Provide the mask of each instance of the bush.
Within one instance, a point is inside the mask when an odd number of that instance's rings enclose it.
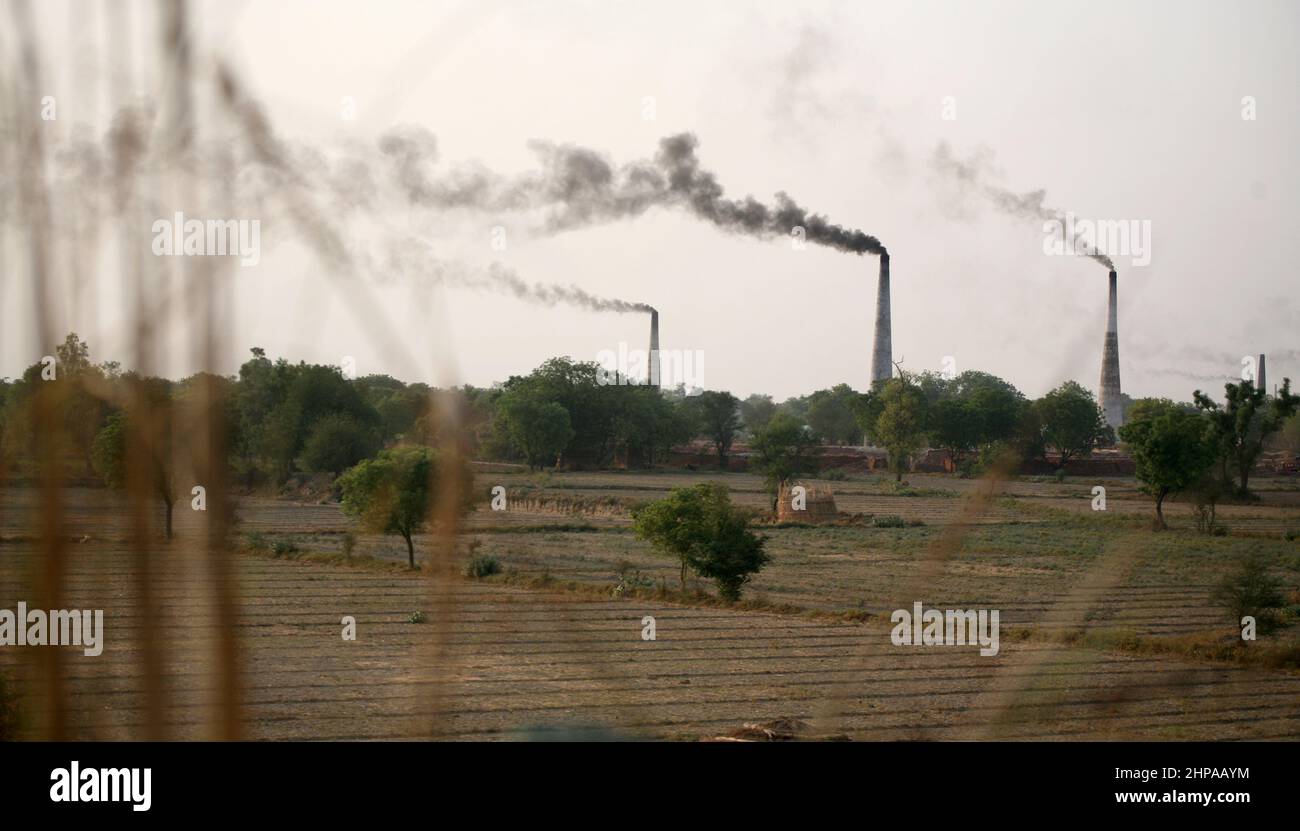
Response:
[[[423,624],[426,620],[426,615],[421,611],[418,610],[411,613],[408,617],[408,622],[414,624]]]
[[[1226,610],[1233,620],[1234,626],[1240,625],[1242,617],[1250,616],[1255,618],[1258,634],[1267,634],[1281,625],[1281,610],[1286,603],[1278,580],[1269,574],[1266,560],[1257,554],[1251,554],[1242,560],[1238,568],[1224,577],[1215,588],[1211,596],[1212,601]]]
[[[483,578],[500,573],[502,568],[498,559],[491,555],[479,555],[472,558],[465,567],[464,572],[465,576],[473,578]]]
[[[649,589],[653,587],[653,580],[645,575],[639,570],[633,569],[626,563],[621,563],[618,579],[612,590],[612,596],[616,598],[633,591],[640,589]]]
[[[836,468],[827,471],[821,474],[821,478],[828,481],[845,481],[848,477],[846,473],[843,469]]]
[[[893,515],[875,517],[873,525],[878,528],[901,528],[906,527],[906,523],[901,516]]]
[[[245,535],[245,546],[247,550],[260,551],[266,550],[270,547],[266,537],[262,532],[253,531]]]
[[[343,535],[341,544],[343,553],[346,558],[351,558],[356,545],[356,537],[352,532],[347,532]]]
[[[299,548],[293,541],[285,540],[276,540],[271,547],[272,552],[274,556],[279,557],[289,556],[298,552]]]

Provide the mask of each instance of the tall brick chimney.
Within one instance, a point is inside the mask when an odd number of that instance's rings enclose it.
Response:
[[[891,327],[889,254],[880,254],[877,302],[872,362],[872,382],[891,378],[893,368]]]
[[[1123,424],[1123,405],[1121,391],[1117,321],[1117,273],[1113,269],[1109,273],[1109,293],[1107,325],[1104,338],[1100,384],[1100,403],[1107,424],[1116,429]]]
[[[651,316],[649,350],[647,354],[647,383],[657,388],[660,386],[659,325],[658,311],[653,309],[649,312]]]
[[[1265,361],[1266,355],[1260,354],[1258,358],[1257,371],[1257,385],[1258,389],[1263,391],[1267,396],[1268,390],[1266,380],[1266,372]]]

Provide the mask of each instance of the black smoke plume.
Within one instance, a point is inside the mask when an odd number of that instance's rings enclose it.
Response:
[[[1016,193],[993,183],[986,157],[976,155],[965,161],[956,158],[945,141],[938,145],[932,160],[932,169],[942,177],[955,183],[964,195],[974,192],[1004,214],[1019,218],[1057,221],[1065,228],[1065,218],[1062,212],[1046,205],[1046,191],[1041,189],[1022,193]],[[1086,255],[1111,270],[1115,268],[1111,258],[1102,252],[1094,251]],[[1082,246],[1077,250],[1087,250]]]

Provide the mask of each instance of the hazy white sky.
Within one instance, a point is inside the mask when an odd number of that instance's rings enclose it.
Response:
[[[1243,355],[1268,352],[1270,381],[1300,375],[1297,289],[1300,114],[1295,88],[1300,7],[1291,2],[1174,2],[655,3],[313,2],[201,3],[198,56],[229,58],[284,137],[305,143],[368,142],[396,124],[421,124],[436,133],[441,166],[475,162],[511,174],[533,166],[530,139],[582,144],[621,162],[653,156],[659,137],[687,130],[697,135],[700,158],[732,196],[789,194],[806,207],[879,237],[891,251],[894,356],[911,370],[939,369],[943,358],[1005,377],[1033,396],[1069,378],[1097,388],[1106,300],[1105,270],[1086,259],[1045,256],[1041,223],[1000,214],[977,199],[961,200],[930,166],[937,144],[947,142],[960,159],[984,152],[1003,186],[1018,193],[1045,187],[1048,204],[1086,218],[1150,221],[1151,265],[1134,269],[1120,256],[1120,363],[1125,393],[1189,398],[1193,387],[1222,390],[1214,379],[1237,373]],[[440,255],[469,263],[501,262],[529,281],[574,283],[591,292],[654,304],[660,309],[663,349],[703,350],[706,387],[787,397],[844,382],[863,390],[869,381],[877,259],[726,234],[682,212],[658,209],[636,219],[549,236],[530,235],[510,219],[461,213],[421,219]],[[646,317],[533,307],[499,294],[331,281],[282,225],[263,223],[261,264],[224,273],[232,295],[222,372],[233,372],[252,345],[289,358],[334,363],[352,355],[358,370],[438,383],[489,384],[560,354],[593,360],[599,350],[645,346]],[[101,128],[120,101],[109,73],[86,68],[128,49],[139,93],[161,99],[152,3],[134,2],[123,45],[110,40],[105,6],[36,4],[50,92],[60,102],[55,130],[70,131],[79,120]],[[131,363],[117,269],[105,264],[88,278],[92,287],[62,304],[55,330],[78,329],[91,343],[94,357]],[[25,279],[10,246],[4,263],[0,375],[15,375],[38,358]],[[182,309],[173,309],[165,371],[179,375],[197,369]],[[375,298],[383,323],[358,317],[363,293]],[[490,228],[507,227],[507,248],[493,250]],[[398,337],[406,354],[394,354],[375,329]],[[1244,96],[1254,97],[1256,119],[1242,119]],[[343,118],[344,98],[355,100],[355,118]]]

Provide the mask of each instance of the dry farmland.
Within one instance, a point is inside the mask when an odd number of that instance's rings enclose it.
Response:
[[[1297,604],[1300,542],[1284,539],[1287,529],[1300,529],[1300,492],[1294,479],[1261,480],[1259,504],[1221,508],[1228,536],[1196,534],[1187,504],[1170,506],[1171,532],[1148,531],[1149,502],[1130,480],[1013,481],[990,493],[987,483],[942,476],[912,476],[905,490],[875,476],[829,482],[841,511],[903,518],[905,527],[877,527],[863,519],[831,527],[766,527],[772,561],[733,608],[715,602],[710,585],[692,578],[682,591],[677,567],[630,533],[629,507],[680,485],[720,477],[738,502],[760,508],[767,503],[758,478],[733,473],[606,473],[480,474],[480,490],[506,486],[507,510],[480,505],[467,522],[456,556],[491,555],[504,571],[486,579],[436,578],[430,570],[408,571],[401,539],[359,534],[333,502],[244,497],[239,507],[238,618],[234,633],[242,668],[242,732],[256,739],[501,738],[571,735],[695,739],[732,733],[746,723],[800,719],[810,735],[876,740],[986,738],[1293,739],[1300,736],[1300,676],[1294,668],[1297,625],[1234,652],[1232,622],[1210,599],[1212,585],[1243,556],[1260,551]],[[178,506],[178,538],[152,551],[161,637],[162,693],[147,696],[138,558],[129,543],[128,510],[110,490],[76,489],[63,494],[68,562],[62,607],[105,609],[106,647],[98,658],[67,647],[60,652],[71,735],[78,738],[203,737],[211,720],[211,657],[227,633],[213,622],[207,570],[196,541],[203,515]],[[898,647],[889,641],[889,613],[916,601],[929,607],[999,609],[1002,627],[1000,654],[982,658],[975,647]],[[0,492],[0,609],[34,598],[36,491],[10,487]],[[0,647],[0,667],[13,680],[26,724],[39,725],[47,712],[41,648]],[[1092,487],[1107,487],[1107,511],[1092,511]],[[356,619],[356,640],[341,638],[343,616]],[[655,620],[655,640],[642,640],[644,617]],[[163,702],[151,729],[150,700]],[[350,532],[356,539],[350,558],[342,553]]]

